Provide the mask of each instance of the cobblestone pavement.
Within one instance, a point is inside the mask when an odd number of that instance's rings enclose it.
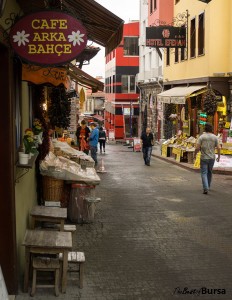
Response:
[[[102,182],[96,189],[97,196],[101,197],[102,201],[98,204],[94,224],[77,225],[78,229],[74,237],[74,249],[84,251],[86,256],[86,266],[83,290],[79,289],[77,281],[69,279],[66,294],[60,294],[59,299],[104,300],[161,300],[184,299],[231,300],[232,294],[232,177],[228,176],[215,174],[212,189],[208,195],[203,195],[199,173],[192,172],[153,157],[150,167],[143,165],[142,153],[136,153],[122,145],[107,145],[107,153],[102,156],[107,173],[100,175]],[[33,299],[54,299],[53,290],[38,289]],[[15,300],[31,299],[27,294],[19,293]],[[226,294],[219,294],[211,289],[225,289]],[[198,298],[194,289],[202,289]]]

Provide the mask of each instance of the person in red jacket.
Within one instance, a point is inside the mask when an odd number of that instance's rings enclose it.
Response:
[[[79,150],[82,151],[87,154],[89,153],[89,146],[88,141],[90,133],[90,129],[87,126],[87,124],[85,120],[82,120],[81,122],[81,126],[77,128],[76,134],[79,146]]]

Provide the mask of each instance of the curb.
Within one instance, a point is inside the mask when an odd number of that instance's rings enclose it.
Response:
[[[173,158],[169,158],[163,157],[159,155],[155,154],[152,154],[152,156],[159,159],[164,161],[175,165],[187,170],[195,172],[200,173],[200,169],[195,169],[197,168],[192,167],[186,163],[182,163],[176,162]],[[220,169],[214,169],[213,172],[215,174],[227,175],[231,175],[232,177],[232,171],[228,170]]]

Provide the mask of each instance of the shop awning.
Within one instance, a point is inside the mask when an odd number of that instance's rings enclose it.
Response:
[[[70,76],[72,80],[85,87],[90,88],[91,88],[93,93],[97,92],[99,89],[99,91],[103,91],[104,89],[104,83],[96,79],[83,71],[71,63],[69,63],[67,69],[68,67],[67,72],[69,76]]]
[[[94,115],[92,116],[95,120],[96,119],[100,121],[103,121],[103,119],[104,121],[103,116],[99,115]]]
[[[44,68],[40,66],[32,65],[22,64],[22,80],[25,81],[31,82],[35,84],[51,84],[55,86],[57,86],[61,84],[63,84],[67,90],[69,90],[71,86],[71,82],[66,69],[61,67],[57,68],[58,67],[46,67]]]
[[[159,101],[163,102],[164,103],[185,104],[187,98],[195,96],[206,91],[207,89],[208,88],[204,85],[197,85],[199,86],[194,86],[182,87],[184,86],[179,87],[175,87],[165,91],[157,95]]]
[[[72,13],[79,20],[80,20],[87,30],[88,39],[106,48],[106,54],[107,54],[117,47],[120,43],[122,39],[123,31],[123,27],[124,21],[120,18],[105,8],[95,1],[91,0],[63,0],[62,2],[58,0],[51,1],[37,0],[32,0],[28,1],[22,0],[17,0],[24,13],[29,13],[36,10],[53,9],[60,9],[64,9],[68,12]]]

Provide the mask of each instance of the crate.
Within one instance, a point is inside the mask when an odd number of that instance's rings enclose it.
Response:
[[[47,176],[43,176],[42,182],[43,188],[43,200],[46,201],[61,201],[64,187],[64,180],[58,179],[51,177]]]
[[[91,161],[80,159],[80,164],[82,168],[94,168],[95,164],[95,162],[93,161]]]
[[[77,163],[78,164],[80,164],[80,158],[76,156],[71,156],[70,160],[71,160]]]

